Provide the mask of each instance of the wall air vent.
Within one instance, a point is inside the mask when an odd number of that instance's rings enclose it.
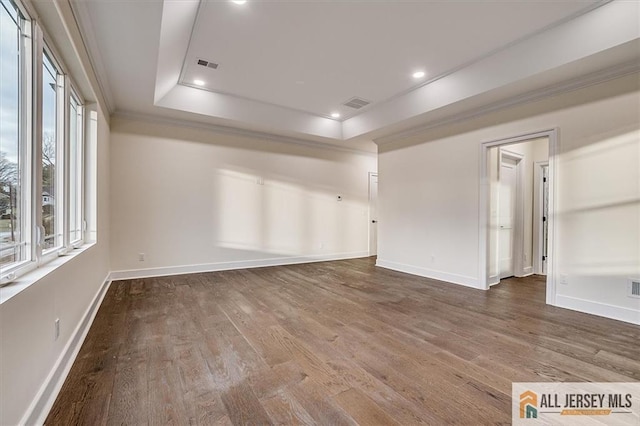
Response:
[[[370,104],[372,102],[362,99],[363,98],[354,97],[344,103],[345,106],[356,109],[360,109]]]
[[[640,279],[629,278],[628,289],[628,293],[629,297],[631,297],[640,298]]]
[[[219,64],[209,61],[202,59],[198,59],[197,62],[198,65],[213,69],[217,69],[219,65]]]

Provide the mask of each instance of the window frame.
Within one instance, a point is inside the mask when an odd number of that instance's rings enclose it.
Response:
[[[0,286],[6,285],[23,275],[86,243],[87,185],[86,166],[87,114],[86,103],[66,69],[44,29],[28,10],[29,5],[17,0],[5,0],[18,11],[20,44],[19,49],[18,132],[18,158],[21,195],[19,203],[21,211],[21,233],[24,246],[21,260],[3,265],[0,270]],[[44,250],[43,201],[42,193],[43,179],[43,92],[45,55],[55,70],[56,111],[55,124],[56,147],[55,154],[55,201],[58,205],[55,214],[56,227],[54,232],[58,242],[52,247]],[[70,218],[73,206],[76,214],[78,233],[72,239]],[[75,132],[76,144],[75,163],[71,165],[71,132]],[[71,105],[72,99],[76,107],[76,125],[71,129]],[[75,204],[71,205],[70,192],[73,188],[75,192]],[[70,167],[76,167],[74,183],[70,180],[72,175]]]
[[[54,210],[54,231],[53,236],[54,246],[44,249],[46,234],[43,220],[42,216],[39,225],[42,234],[39,243],[39,263],[46,263],[66,251],[65,238],[65,216],[68,210],[66,201],[65,192],[67,185],[65,169],[67,151],[65,146],[66,132],[65,119],[66,115],[65,88],[65,74],[59,61],[44,38],[41,52],[42,70],[44,70],[44,60],[45,56],[56,72],[54,76],[56,109],[55,126],[55,179],[54,183],[55,187],[53,196],[55,201]],[[41,114],[38,124],[41,128],[39,142],[41,151],[44,145],[43,120],[45,114]],[[41,152],[39,165],[40,169],[40,176],[39,183],[42,187],[42,151]],[[40,76],[38,87],[41,91],[44,86],[44,72]],[[36,202],[42,211],[42,192]],[[41,95],[40,105],[42,109],[44,100]]]
[[[32,121],[33,93],[32,83],[33,79],[33,22],[23,5],[19,1],[10,0],[6,2],[14,6],[17,12],[18,46],[19,69],[18,82],[18,127],[17,131],[18,143],[18,160],[20,188],[19,206],[21,217],[19,231],[22,237],[20,243],[23,254],[19,260],[2,267],[2,275],[0,275],[0,284],[26,273],[35,268],[34,262],[36,255],[33,239],[32,225],[33,221],[33,202],[31,191],[33,182],[32,153],[32,129],[30,125]]]
[[[68,131],[64,133],[67,139],[66,145],[68,154],[66,164],[66,172],[68,176],[66,180],[68,184],[66,187],[69,193],[66,198],[68,201],[68,216],[66,221],[65,246],[71,249],[81,247],[85,242],[85,225],[86,221],[85,216],[85,158],[85,107],[71,79],[67,75],[67,81],[66,88],[69,92],[66,98],[66,121]],[[73,167],[71,160],[72,149],[71,142],[71,132],[76,132],[76,138],[77,150],[76,155],[77,169],[76,174],[79,178],[76,183],[76,192],[75,196],[77,200],[76,213],[80,226],[77,230],[79,234],[78,238],[72,239],[71,234],[73,231],[71,221],[72,198],[71,193],[72,188],[71,173],[71,167]],[[71,105],[72,100],[76,103],[76,126],[72,129],[71,122],[71,116],[72,112]]]

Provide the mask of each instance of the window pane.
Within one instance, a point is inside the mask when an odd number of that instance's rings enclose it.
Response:
[[[69,241],[72,243],[82,239],[82,146],[83,112],[82,107],[76,99],[75,96],[71,96],[70,105],[69,142],[69,181],[70,189],[69,194],[70,198],[69,213]]]
[[[2,0],[0,6],[0,115],[1,119],[0,130],[0,266],[5,268],[17,262],[27,259],[25,235],[25,222],[27,218],[23,213],[23,202],[27,185],[23,184],[22,180],[23,170],[26,165],[22,153],[23,149],[20,130],[21,114],[21,82],[26,80],[21,78],[21,70],[20,49],[21,37],[19,13],[16,7],[10,1]]]
[[[58,192],[59,183],[60,165],[58,160],[59,156],[59,144],[57,131],[58,115],[58,72],[46,53],[43,57],[43,64],[42,95],[43,99],[42,112],[42,222],[45,232],[43,250],[58,247],[62,244],[60,220],[61,213],[60,208],[62,194]]]

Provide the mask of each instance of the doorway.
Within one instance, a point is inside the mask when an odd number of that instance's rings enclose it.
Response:
[[[547,304],[555,304],[555,288],[553,270],[553,201],[554,154],[556,149],[556,130],[550,130],[481,144],[480,232],[480,287],[487,289],[508,277],[522,277],[535,274],[546,275]]]
[[[378,209],[378,174],[371,172],[369,174],[369,256],[373,256],[377,255],[377,233],[378,215],[377,217]]]

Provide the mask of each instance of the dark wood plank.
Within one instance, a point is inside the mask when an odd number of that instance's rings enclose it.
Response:
[[[47,419],[46,424],[173,424],[206,425],[276,424],[508,424],[510,420],[510,389],[513,381],[640,381],[640,327],[545,305],[543,277],[512,278],[485,292],[374,267],[373,258],[342,261],[120,281],[112,284],[67,379]]]
[[[270,396],[260,401],[275,425],[310,425],[315,423],[313,418],[309,414],[296,399],[292,397],[288,391],[284,390],[280,390],[275,394]]]
[[[222,392],[222,399],[228,411],[232,423],[236,425],[268,425],[273,424],[270,418],[246,381],[241,383],[234,385]]]
[[[356,389],[350,389],[335,396],[335,399],[341,407],[353,417],[359,424],[366,425],[399,425],[388,415],[373,401],[362,392]]]

